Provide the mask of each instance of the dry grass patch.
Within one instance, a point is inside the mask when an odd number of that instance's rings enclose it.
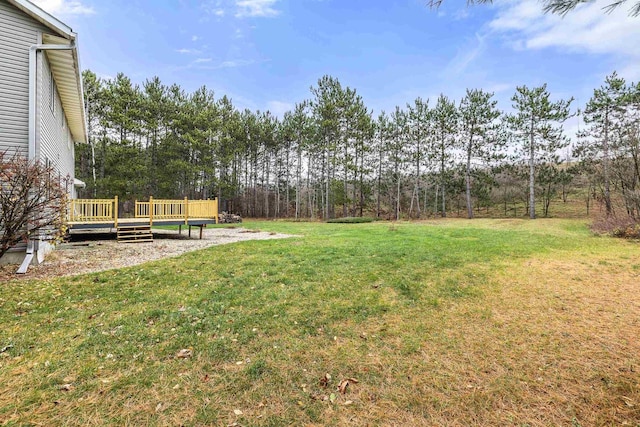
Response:
[[[260,229],[307,236],[290,241],[247,242],[226,247],[224,253],[211,249],[137,267],[66,279],[16,283],[2,287],[0,347],[14,345],[0,355],[0,420],[7,425],[51,424],[78,425],[221,425],[268,426],[292,425],[545,426],[640,425],[639,343],[640,309],[638,246],[629,242],[591,236],[583,223],[568,221],[439,221],[427,224],[397,223],[392,232],[387,224],[364,224],[354,227],[319,224],[258,223]],[[342,395],[337,389],[341,381],[355,378]],[[191,358],[175,357],[181,349],[192,349]]]

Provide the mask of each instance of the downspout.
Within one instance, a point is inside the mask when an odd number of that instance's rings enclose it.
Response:
[[[76,50],[75,42],[71,41],[70,45],[60,45],[34,44],[29,49],[29,88],[28,139],[28,159],[31,163],[36,160],[36,127],[37,87],[37,55],[38,51],[49,50]],[[25,274],[38,248],[39,244],[39,240],[28,240],[25,257],[17,272],[19,274]]]
[[[32,261],[34,256],[37,251],[39,241],[30,239],[27,244],[26,254],[24,259],[16,273],[18,274],[22,274],[26,273],[28,268]]]

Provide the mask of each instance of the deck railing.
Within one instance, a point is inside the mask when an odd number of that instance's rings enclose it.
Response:
[[[69,199],[69,208],[67,218],[68,222],[99,222],[114,221],[117,227],[118,209],[118,198],[117,196],[113,199]]]
[[[135,218],[149,218],[152,225],[154,219],[161,220],[173,219],[178,220],[184,220],[186,225],[189,219],[197,218],[202,219],[215,219],[218,223],[218,199],[208,200],[175,200],[153,199],[151,196],[148,202],[135,201]],[[113,221],[116,227],[118,219],[118,196],[113,199],[73,199],[69,200],[68,222],[108,222]]]
[[[217,199],[209,200],[189,200],[186,198],[182,200],[156,199],[151,198],[148,202],[135,202],[135,218],[149,218],[151,223],[156,219],[184,219],[186,225],[189,218],[200,218],[215,219],[218,223],[218,203]]]

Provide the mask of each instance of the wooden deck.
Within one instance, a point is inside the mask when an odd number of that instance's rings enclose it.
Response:
[[[67,226],[71,229],[81,229],[118,228],[118,226],[131,226],[150,225],[149,219],[139,218],[119,218],[117,222],[113,221],[68,221]],[[216,219],[208,218],[189,218],[186,222],[185,220],[165,219],[155,219],[151,225],[176,225],[197,226],[217,223]]]
[[[135,202],[135,218],[120,218],[118,214],[118,196],[113,199],[73,199],[69,201],[66,223],[70,230],[89,229],[116,229],[120,226],[167,225],[203,226],[209,224],[218,224],[218,199],[208,200],[190,200],[186,198],[182,200],[151,199],[146,202]]]

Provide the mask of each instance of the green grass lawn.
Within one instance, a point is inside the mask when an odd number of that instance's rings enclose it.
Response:
[[[582,220],[457,220],[405,223],[336,224],[281,222],[244,222],[243,227],[299,235],[286,240],[253,241],[215,247],[136,267],[46,281],[12,282],[0,285],[0,421],[1,425],[208,425],[278,426],[287,425],[492,425],[543,426],[640,425],[640,248],[637,243],[592,236]],[[343,394],[337,390],[340,381],[355,377]],[[191,358],[176,357],[181,349],[191,349]]]

